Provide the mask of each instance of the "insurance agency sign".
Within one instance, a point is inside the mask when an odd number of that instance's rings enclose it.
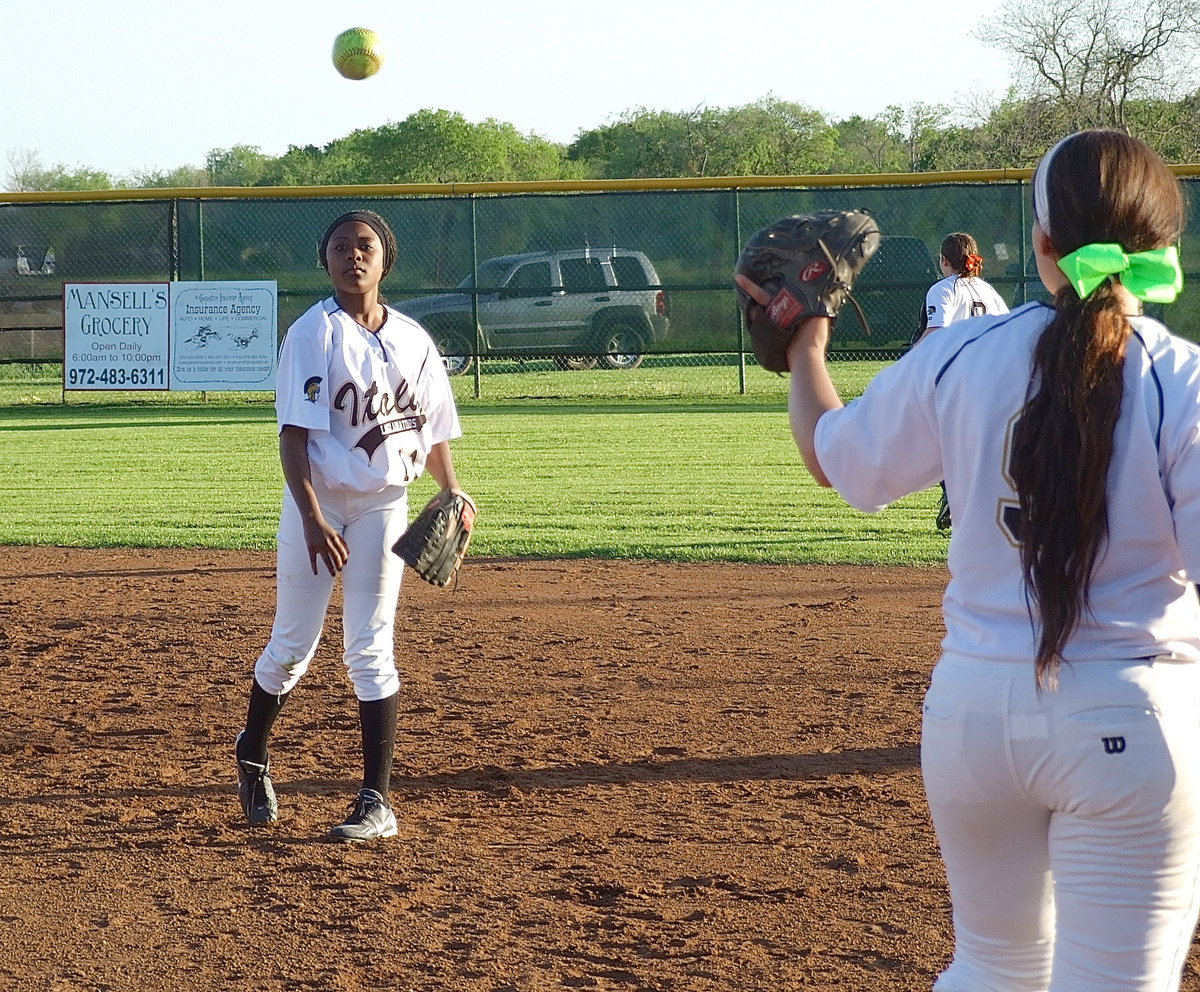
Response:
[[[274,281],[154,283],[64,283],[64,390],[274,390],[277,348],[277,285]]]

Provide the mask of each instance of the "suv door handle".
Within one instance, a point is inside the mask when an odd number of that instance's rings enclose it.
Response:
[[[593,298],[593,302],[608,302],[611,300],[611,296],[603,295],[601,296],[597,296]]]
[[[548,300],[540,300],[536,302],[535,301],[534,305],[540,307],[547,307],[552,305],[552,301]]]

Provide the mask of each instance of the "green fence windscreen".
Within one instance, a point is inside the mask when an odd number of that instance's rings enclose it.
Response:
[[[317,263],[317,244],[329,220],[347,209],[370,208],[385,216],[398,234],[399,258],[383,287],[389,301],[419,317],[463,372],[478,359],[550,357],[562,367],[634,367],[645,357],[656,355],[711,361],[717,355],[744,357],[748,351],[731,287],[731,271],[744,239],[777,217],[825,208],[866,208],[877,217],[885,239],[854,290],[866,316],[866,325],[848,308],[836,327],[832,348],[840,352],[887,356],[905,348],[919,324],[925,291],[939,276],[936,251],[946,233],[961,230],[975,235],[985,259],[984,275],[1013,305],[1044,294],[1030,260],[1029,184],[1022,180],[850,186],[657,189],[483,194],[386,195],[373,186],[370,196],[328,195],[214,196],[199,190],[151,199],[41,200],[0,203],[0,361],[61,361],[63,282],[272,279],[279,285],[279,335],[298,314],[330,291],[327,276]],[[1157,312],[1177,334],[1200,340],[1200,305],[1186,290],[1178,302]],[[1186,238],[1181,251],[1186,271],[1193,256]]]

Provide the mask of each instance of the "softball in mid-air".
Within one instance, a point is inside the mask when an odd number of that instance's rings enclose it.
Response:
[[[333,45],[332,60],[337,71],[345,78],[356,80],[364,79],[378,72],[384,62],[384,52],[380,38],[375,32],[367,28],[355,27],[347,30],[338,35]]]

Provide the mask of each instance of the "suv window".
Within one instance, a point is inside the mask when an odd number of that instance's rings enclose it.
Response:
[[[599,258],[562,258],[559,263],[563,287],[566,292],[586,293],[606,289],[606,283],[602,266]]]
[[[625,289],[644,288],[649,286],[647,275],[639,260],[635,256],[623,255],[616,255],[611,258],[611,263],[618,285]]]
[[[485,290],[490,290],[494,291],[502,279],[509,264],[505,259],[490,259],[479,265],[479,285]],[[468,274],[455,288],[462,290],[472,289],[475,285],[475,280],[473,274]]]
[[[527,297],[549,295],[551,291],[551,271],[549,262],[537,262],[524,265],[515,270],[502,293],[503,297]]]

